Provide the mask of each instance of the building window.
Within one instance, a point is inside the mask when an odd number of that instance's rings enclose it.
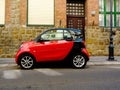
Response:
[[[0,25],[4,25],[5,23],[5,0],[0,0]]]
[[[27,24],[30,25],[54,25],[54,0],[41,0],[43,1],[39,0],[28,0],[28,13]]]
[[[99,26],[110,27],[110,0],[99,0]],[[113,27],[120,27],[120,18],[119,20],[120,16],[120,0],[113,0],[113,8],[112,13],[113,23]]]

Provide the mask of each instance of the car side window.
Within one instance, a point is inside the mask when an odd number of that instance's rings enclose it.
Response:
[[[41,35],[41,38],[44,40],[62,40],[63,38],[63,30],[50,30]]]
[[[67,38],[71,38],[72,37],[70,33],[71,32],[69,32],[66,30],[64,30],[64,39]]]

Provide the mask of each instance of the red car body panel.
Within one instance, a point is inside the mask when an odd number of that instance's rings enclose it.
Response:
[[[53,61],[58,60],[56,61],[61,60],[62,60],[67,56],[71,49],[73,45],[73,42],[68,42],[64,40],[60,40],[62,41],[52,41],[48,42],[50,41],[46,42],[42,42],[36,43],[36,45],[33,49],[35,50],[35,54],[33,55],[37,58],[36,59],[37,62],[42,61],[51,61],[52,60]]]
[[[88,51],[87,52],[86,48],[82,48],[81,52],[87,56],[88,60],[89,60],[90,57]]]
[[[34,41],[23,43],[20,50],[18,52],[16,56],[16,63],[18,63],[18,59],[21,54],[29,52],[31,54],[35,57],[36,61],[36,62],[47,61],[54,61],[58,60],[56,61],[62,60],[66,57],[72,48],[74,43],[72,42],[74,41],[69,41],[69,42],[65,40],[61,40],[57,41],[58,40],[54,41],[40,42],[34,42]]]

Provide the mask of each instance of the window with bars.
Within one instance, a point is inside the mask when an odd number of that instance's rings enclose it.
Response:
[[[99,26],[109,27],[110,25],[110,0],[99,0]],[[113,25],[113,27],[120,27],[120,0],[113,0],[113,4],[112,7],[113,5],[112,11]]]
[[[84,3],[67,3],[67,15],[80,16],[84,16]]]
[[[0,0],[0,25],[4,25],[5,23],[5,0]]]

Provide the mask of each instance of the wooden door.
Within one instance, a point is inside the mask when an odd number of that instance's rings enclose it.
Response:
[[[73,28],[77,29],[84,30],[85,22],[84,18],[76,17],[68,17],[67,20],[67,27],[69,28]]]
[[[67,0],[67,28],[73,28],[82,30],[83,36],[85,37],[84,31],[85,23],[85,9],[84,0]]]

